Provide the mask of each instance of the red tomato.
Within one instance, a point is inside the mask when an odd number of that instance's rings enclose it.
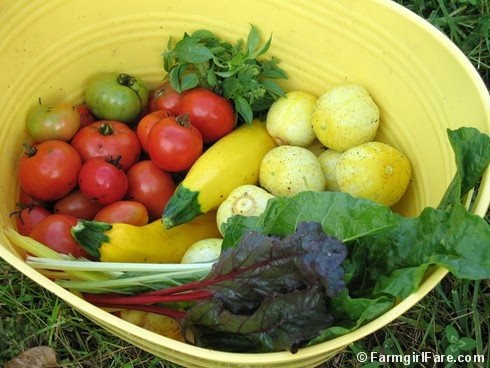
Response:
[[[136,133],[139,139],[142,149],[147,153],[147,140],[149,132],[154,125],[160,120],[164,118],[168,117],[172,115],[168,110],[157,110],[145,115],[139,122],[136,129]]]
[[[77,105],[77,109],[80,116],[80,128],[84,127],[96,121],[97,120],[96,118],[91,112],[85,104]]]
[[[143,204],[147,209],[151,221],[155,220],[161,217],[164,208],[176,189],[176,185],[171,175],[167,172],[161,169],[154,163],[150,160],[145,160],[137,163],[130,168],[127,173],[128,181],[128,189],[126,198]]]
[[[95,157],[109,158],[114,157],[121,156],[120,164],[125,172],[133,164],[138,161],[141,153],[141,146],[138,138],[135,132],[127,125],[121,122],[115,121],[102,120],[93,123],[79,130],[70,143],[78,152],[84,163],[89,159]]]
[[[148,106],[150,112],[163,109],[170,111],[172,114],[177,115],[178,113],[178,106],[183,97],[187,92],[187,90],[181,94],[174,90],[168,81],[166,81],[154,90],[150,94]]]
[[[106,160],[100,157],[94,157],[84,163],[80,171],[78,182],[80,191],[90,199],[98,203],[106,205],[122,199],[126,194],[128,186],[128,182],[126,174],[122,169],[117,166],[117,162],[113,162],[110,160]]]
[[[191,124],[185,116],[180,116],[176,117],[172,116],[163,119],[156,123],[150,131],[147,142],[149,156],[154,163],[163,170],[174,172],[188,170],[202,153],[203,145],[202,137],[199,131]]]
[[[91,200],[86,196],[79,190],[74,190],[65,196],[59,199],[54,203],[53,212],[55,213],[66,214],[71,215],[79,219],[92,220],[95,216],[98,211],[103,208],[104,205]]]
[[[147,210],[143,204],[133,201],[116,201],[106,206],[97,213],[94,220],[109,223],[125,223],[137,226],[142,226],[148,224],[149,218]]]
[[[10,215],[16,215],[16,219],[17,230],[20,234],[28,236],[31,232],[35,225],[48,216],[52,213],[44,207],[35,205],[26,206],[24,205],[19,205],[20,209]]]
[[[230,132],[235,128],[237,120],[233,106],[230,101],[205,88],[197,88],[187,92],[182,99],[178,107],[178,115],[189,114],[190,122],[199,130],[202,135],[204,143],[211,143],[216,141]]]
[[[47,207],[51,204],[47,201],[40,200],[29,195],[21,188],[20,187],[18,203],[19,202],[27,206],[39,206],[47,208]]]
[[[54,250],[62,254],[72,254],[75,258],[84,257],[89,258],[89,254],[75,241],[71,234],[71,228],[77,224],[78,219],[70,215],[52,214],[39,222],[32,230],[30,234],[30,237],[36,240]]]
[[[70,192],[76,186],[78,176],[82,163],[79,155],[75,149],[67,143],[62,141],[46,141],[33,146],[28,146],[25,153],[20,160],[18,167],[18,172],[20,185],[27,195],[41,200],[50,201],[58,199]]]

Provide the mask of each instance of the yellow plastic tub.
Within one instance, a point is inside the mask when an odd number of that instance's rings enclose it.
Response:
[[[170,36],[181,37],[184,31],[206,28],[232,41],[247,35],[251,23],[257,25],[266,37],[272,32],[273,40],[270,54],[278,57],[291,78],[284,85],[285,89],[302,89],[318,95],[333,85],[345,82],[359,83],[367,88],[380,108],[382,118],[378,139],[393,144],[407,154],[413,164],[413,183],[395,210],[407,216],[416,215],[423,207],[437,205],[454,172],[453,154],[446,138],[446,128],[474,126],[487,133],[490,129],[490,99],[486,88],[469,62],[451,42],[422,19],[389,0],[248,0],[212,0],[208,1],[130,0],[1,0],[0,5],[0,117],[0,143],[2,150],[0,161],[0,218],[3,226],[11,225],[10,213],[17,197],[16,165],[21,153],[21,142],[27,138],[24,121],[27,109],[40,98],[47,104],[65,100],[80,102],[85,84],[94,73],[105,71],[122,71],[140,76],[152,88],[164,77],[161,54]],[[156,355],[187,367],[315,367],[349,344],[379,329],[402,314],[428,293],[447,273],[438,267],[430,273],[417,291],[389,312],[354,332],[318,345],[302,349],[298,353],[238,354],[207,350],[168,339],[134,326],[97,308],[58,286],[25,264],[4,236],[0,233],[0,256],[17,269],[70,304],[79,311],[113,333]],[[476,213],[483,216],[490,202],[490,175],[487,171],[477,198]]]

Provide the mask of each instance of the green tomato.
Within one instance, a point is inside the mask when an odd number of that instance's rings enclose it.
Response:
[[[148,91],[140,79],[130,75],[122,73],[105,73],[95,76],[88,84],[85,93],[85,102],[92,113],[98,118],[102,120],[114,120],[129,123],[135,121],[148,101]]]
[[[30,109],[26,118],[26,124],[27,130],[32,139],[37,142],[42,142],[52,140],[69,141],[76,133],[80,126],[80,115],[76,107],[67,103],[61,103],[55,106],[46,106],[39,104]]]

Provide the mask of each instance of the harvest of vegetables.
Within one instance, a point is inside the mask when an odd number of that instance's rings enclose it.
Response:
[[[490,163],[490,137],[469,126],[446,132],[454,150],[457,171],[437,209],[428,207],[415,217],[403,217],[389,208],[401,199],[410,183],[412,172],[409,157],[386,143],[374,141],[380,121],[379,110],[368,91],[356,84],[337,85],[318,97],[306,91],[284,91],[273,79],[287,78],[276,58],[264,59],[273,39],[261,46],[258,29],[253,25],[245,43],[228,44],[206,29],[187,34],[177,42],[171,39],[164,54],[164,66],[169,75],[158,89],[149,92],[138,78],[124,73],[104,75],[88,84],[83,107],[65,103],[28,114],[27,123],[32,140],[18,166],[21,195],[16,228],[4,229],[10,241],[27,252],[26,262],[69,290],[80,292],[87,301],[112,311],[135,324],[187,343],[218,350],[244,352],[298,351],[301,347],[322,342],[353,330],[379,316],[416,290],[425,274],[435,265],[445,267],[458,278],[490,279],[490,226],[480,217],[471,214],[463,204]],[[64,135],[37,134],[56,127],[68,127]],[[221,120],[206,116],[211,111],[225,114]],[[125,219],[125,223],[99,220],[103,210],[103,218]],[[323,154],[309,148],[318,140]],[[164,198],[155,210],[152,197]],[[81,124],[80,112],[90,110]],[[129,173],[144,162],[145,169]],[[111,96],[122,96],[114,105]],[[162,218],[151,218],[156,211]]]

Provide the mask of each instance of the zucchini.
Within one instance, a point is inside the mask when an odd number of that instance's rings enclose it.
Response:
[[[260,162],[267,152],[277,145],[266,129],[265,123],[256,119],[250,124],[244,124],[218,141],[202,154],[189,171],[184,179],[179,185],[163,211],[162,218],[164,225],[168,228],[185,223],[204,213],[217,208],[236,187],[247,184],[258,184]]]

